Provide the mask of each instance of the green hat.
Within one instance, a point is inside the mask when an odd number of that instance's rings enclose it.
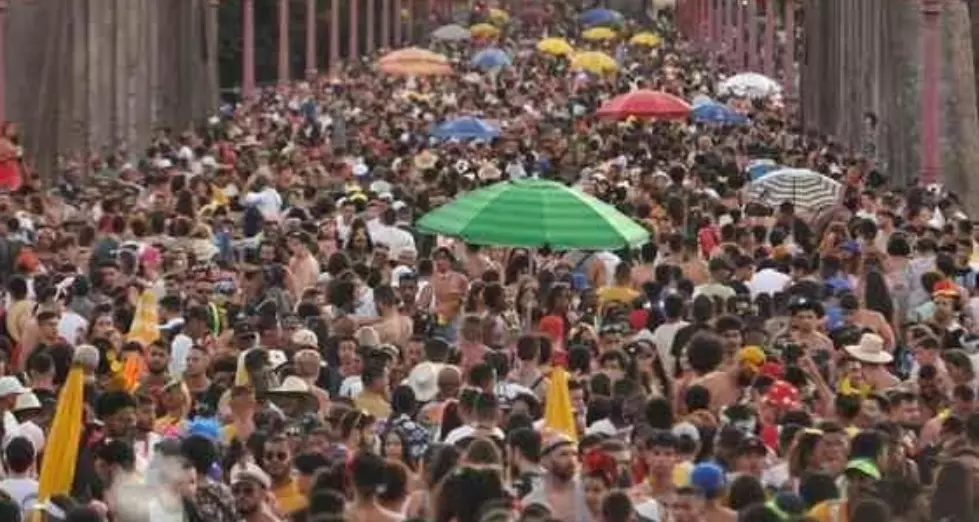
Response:
[[[876,480],[880,480],[882,476],[876,464],[871,459],[856,459],[848,462],[845,468],[844,472],[852,471],[856,471]]]

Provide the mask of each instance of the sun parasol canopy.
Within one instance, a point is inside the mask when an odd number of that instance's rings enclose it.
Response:
[[[598,109],[597,115],[602,117],[624,119],[632,117],[643,118],[653,118],[667,120],[682,120],[687,118],[691,110],[689,104],[682,99],[666,92],[640,89],[620,95],[608,101]]]
[[[629,42],[631,45],[651,47],[657,47],[662,43],[662,39],[658,34],[650,32],[643,32],[637,34],[630,38]]]
[[[740,113],[730,106],[712,100],[704,103],[696,104],[691,111],[691,116],[694,122],[719,125],[743,125],[748,123],[749,119],[744,114]]]
[[[602,75],[615,73],[619,68],[617,62],[610,56],[604,53],[595,51],[588,51],[575,54],[571,60],[571,69],[575,71],[583,71],[598,75]]]
[[[498,48],[488,48],[479,52],[472,57],[471,62],[474,66],[484,70],[493,69],[504,67],[511,65],[512,60],[508,53]]]
[[[591,41],[603,41],[612,40],[617,37],[617,33],[612,29],[605,27],[594,27],[584,31],[582,34],[583,39]]]
[[[483,23],[470,26],[469,31],[473,38],[481,39],[494,38],[500,34],[500,29],[492,24]]]
[[[416,227],[423,232],[456,237],[473,244],[530,247],[548,247],[560,250],[581,249],[611,249],[640,246],[649,240],[649,232],[614,208],[582,192],[553,181],[529,179],[502,182],[474,191],[430,212],[418,220]]]
[[[391,52],[381,58],[378,62],[379,69],[385,73],[406,76],[439,76],[452,74],[453,70],[447,58],[443,55],[419,48],[410,47]]]
[[[747,195],[749,199],[760,202],[774,208],[785,202],[792,202],[797,209],[804,213],[814,214],[820,210],[831,206],[837,202],[843,190],[843,186],[838,182],[817,172],[805,169],[797,169],[787,168],[770,172],[761,176],[750,183],[747,190]]]
[[[580,15],[579,20],[583,26],[616,25],[621,23],[624,19],[622,15],[618,12],[613,10],[602,8],[594,8],[586,11]]]
[[[718,93],[722,95],[731,95],[754,98],[766,98],[781,93],[781,85],[776,81],[766,76],[756,73],[741,73],[724,80],[718,87]]]
[[[446,41],[462,41],[467,40],[471,37],[470,30],[458,24],[449,24],[441,27],[432,32],[432,38],[437,40]]]
[[[569,56],[574,54],[574,48],[566,40],[554,37],[556,38],[546,38],[537,43],[537,48],[540,52],[556,56]]]
[[[472,117],[461,117],[441,124],[433,128],[430,132],[432,136],[443,139],[474,139],[487,140],[495,138],[500,135],[500,130],[496,127],[481,119]]]
[[[494,23],[500,24],[504,24],[508,22],[510,18],[509,14],[505,10],[498,8],[489,8],[489,19]]]

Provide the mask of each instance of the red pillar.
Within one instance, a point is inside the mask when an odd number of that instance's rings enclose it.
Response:
[[[436,27],[434,25],[437,18],[436,14],[437,10],[437,5],[436,0],[427,0],[426,22],[425,27],[425,32],[424,37],[427,38]]]
[[[359,58],[359,37],[358,33],[359,13],[359,0],[349,0],[349,26],[348,59],[349,65],[355,64]]]
[[[5,121],[6,87],[6,71],[5,48],[4,42],[5,34],[6,11],[9,6],[9,0],[0,0],[0,122]]]
[[[922,170],[920,180],[924,185],[934,183],[939,180],[940,166],[940,149],[939,145],[940,125],[939,89],[941,58],[939,37],[942,0],[922,0],[923,30],[923,42],[922,59],[923,63],[921,97],[921,117],[922,123],[921,146],[921,160]]]
[[[393,48],[400,48],[403,44],[403,31],[407,24],[409,40],[411,33],[411,16],[406,20],[402,18],[402,13],[403,7],[402,0],[394,0],[393,14],[394,20],[393,38],[394,38]],[[411,7],[407,12],[412,13]]]
[[[391,48],[391,15],[392,5],[391,0],[382,0],[381,25],[381,47],[386,48]]]
[[[783,54],[783,86],[787,99],[793,99],[795,95],[795,66],[794,62],[795,42],[795,0],[785,0],[785,29],[786,39],[785,48]]]
[[[735,16],[735,40],[733,48],[734,56],[734,63],[736,68],[740,70],[744,68],[744,64],[745,44],[744,40],[745,20],[745,13],[740,0],[735,0],[734,4]]]
[[[704,15],[705,19],[705,37],[707,41],[709,53],[713,54],[717,40],[716,39],[716,4],[715,0],[706,0],[706,6]]]
[[[752,71],[758,72],[759,68],[758,24],[757,19],[758,12],[757,9],[757,0],[748,0],[747,11],[748,35],[748,48],[747,52],[748,60],[748,68]]]
[[[283,84],[289,81],[290,77],[289,56],[289,0],[278,0],[278,19],[278,57],[277,78],[279,83]]]
[[[306,74],[308,79],[314,79],[317,71],[317,53],[316,44],[317,40],[316,9],[316,0],[307,0],[306,5]]]
[[[375,35],[375,15],[374,10],[375,4],[375,0],[366,0],[366,49],[365,51],[368,56],[372,55],[376,46]]]
[[[339,52],[340,46],[340,33],[339,29],[340,25],[339,18],[340,5],[340,0],[331,0],[330,5],[330,54],[330,68],[334,73],[339,70],[340,62],[340,56]]]
[[[249,99],[254,95],[255,85],[255,69],[254,50],[255,46],[254,23],[254,0],[243,0],[243,62],[242,95],[244,99]]]
[[[736,30],[735,15],[735,6],[736,0],[724,0],[724,25],[725,29],[724,44],[724,57],[725,61],[728,65],[733,67],[734,63],[734,46]]]
[[[771,78],[775,78],[775,27],[777,20],[774,0],[768,0],[766,5],[765,20],[764,51],[764,74]]]
[[[723,41],[725,32],[724,25],[724,6],[722,0],[710,0],[712,7],[712,41],[711,64],[712,68],[716,68],[719,59],[724,48]]]

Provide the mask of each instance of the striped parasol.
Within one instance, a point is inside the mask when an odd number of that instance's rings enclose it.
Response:
[[[805,169],[781,169],[769,173],[754,180],[747,187],[747,198],[775,208],[785,202],[792,202],[797,210],[803,213],[814,214],[824,208],[834,205],[840,198],[844,188],[840,183],[819,173]]]

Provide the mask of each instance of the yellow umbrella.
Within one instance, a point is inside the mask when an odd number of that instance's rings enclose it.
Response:
[[[606,27],[594,27],[587,30],[582,33],[582,38],[591,41],[602,41],[615,39],[617,35],[615,31]]]
[[[576,53],[571,60],[571,69],[577,71],[583,71],[598,75],[610,74],[618,71],[618,65],[614,59],[605,53],[594,51]]]
[[[574,54],[574,49],[566,40],[559,38],[547,38],[542,40],[537,44],[537,48],[540,52],[556,56],[569,56]]]
[[[46,445],[40,473],[37,499],[37,505],[45,504],[54,496],[66,494],[70,492],[74,478],[83,425],[84,385],[84,369],[79,365],[73,365],[59,394],[54,415]],[[36,514],[33,520],[40,520],[40,516]]]
[[[496,26],[486,23],[480,23],[470,27],[470,33],[473,38],[492,38],[497,36],[500,34],[500,30]]]
[[[635,35],[629,40],[629,44],[651,47],[657,47],[662,43],[662,39],[658,34],[650,32],[643,32]]]
[[[509,14],[505,10],[497,8],[491,8],[489,11],[489,18],[492,22],[500,24],[506,24],[509,20]]]

